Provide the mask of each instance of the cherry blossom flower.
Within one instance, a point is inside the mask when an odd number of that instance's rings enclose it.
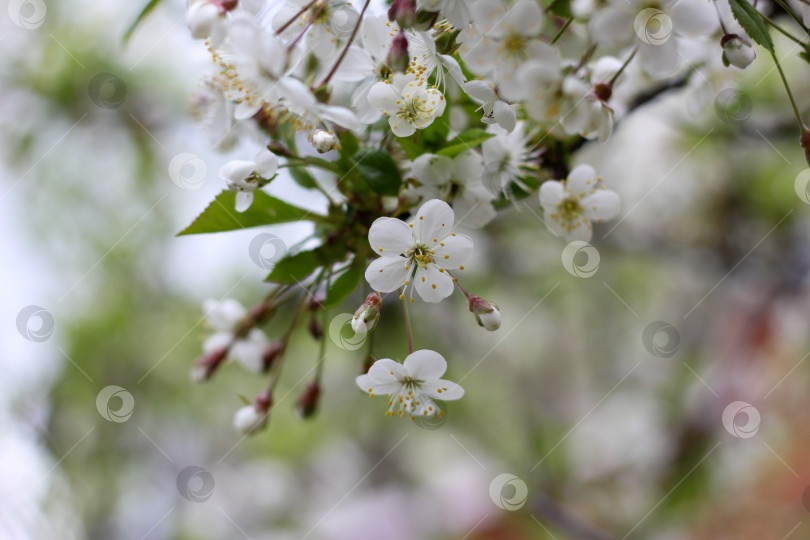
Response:
[[[434,119],[442,115],[445,107],[444,97],[438,89],[429,87],[424,80],[417,80],[417,76],[413,73],[394,75],[391,81],[387,81],[376,83],[369,92],[368,98],[369,104],[387,116],[392,131],[396,136],[403,137],[410,136],[418,129],[423,129],[431,125]]]
[[[511,133],[492,125],[486,130],[496,134],[481,145],[485,164],[481,174],[482,184],[494,193],[509,192],[511,183],[516,183],[523,189],[528,189],[519,178],[524,170],[531,167],[531,154],[528,148],[528,136],[524,133],[525,122],[518,122],[515,128]]]
[[[447,367],[446,360],[438,353],[432,350],[422,349],[409,354],[402,364],[390,359],[382,359],[375,362],[367,373],[357,377],[356,382],[359,388],[373,397],[378,394],[389,396],[387,416],[394,416],[394,409],[399,406],[398,415],[404,417],[407,413],[413,420],[417,416],[432,416],[440,410],[433,400],[437,399],[447,401],[461,399],[464,394],[463,388],[456,383],[440,378],[445,372]]]
[[[425,203],[418,211],[412,223],[408,224],[396,218],[382,217],[375,220],[369,231],[369,242],[374,252],[381,256],[370,264],[365,273],[365,278],[374,289],[380,292],[390,292],[412,284],[411,301],[414,287],[425,302],[438,302],[452,294],[455,283],[446,270],[462,269],[472,254],[473,243],[470,237],[450,232],[454,221],[454,212],[446,202],[434,199]]]
[[[517,119],[515,110],[507,103],[499,99],[491,84],[485,81],[479,80],[466,82],[462,87],[463,91],[474,100],[482,104],[481,109],[483,109],[484,114],[481,121],[488,124],[497,124],[508,132],[512,132],[515,128]]]
[[[544,211],[545,223],[555,236],[563,236],[567,242],[578,240],[588,242],[592,236],[592,221],[603,222],[614,218],[619,214],[620,202],[619,196],[614,192],[605,188],[593,167],[589,165],[579,165],[572,170],[565,181],[546,181],[540,187],[540,203]]]
[[[266,149],[261,151],[255,156],[254,161],[237,160],[226,163],[220,170],[220,177],[226,180],[227,189],[237,192],[235,206],[237,211],[242,212],[246,211],[251,205],[254,197],[253,192],[261,186],[260,180],[268,180],[275,174],[278,168],[278,158]]]
[[[481,155],[472,150],[468,150],[453,158],[431,154],[423,154],[412,163],[412,173],[422,184],[415,192],[427,199],[442,199],[451,203],[460,223],[472,227],[481,228],[495,218],[496,212],[491,203],[495,199],[494,195],[485,189],[480,178],[483,161]]]
[[[257,328],[250,329],[245,336],[237,338],[236,333],[240,323],[249,312],[237,301],[229,298],[219,302],[215,300],[205,300],[204,307],[207,322],[216,331],[203,342],[203,352],[208,354],[226,347],[230,344],[227,359],[236,361],[249,370],[256,373],[261,373],[264,369],[264,353],[271,343],[264,332]]]

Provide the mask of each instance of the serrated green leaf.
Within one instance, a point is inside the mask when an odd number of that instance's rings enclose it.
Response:
[[[366,261],[360,257],[355,257],[348,269],[333,281],[327,291],[324,307],[333,307],[337,305],[355,290],[365,271]]]
[[[372,190],[380,195],[391,196],[397,196],[402,182],[401,174],[390,154],[382,149],[376,148],[367,148],[359,152],[354,156],[353,160],[358,170],[365,181]]]
[[[453,158],[466,150],[475,148],[495,135],[480,129],[474,128],[465,131],[449,142],[447,146],[437,152],[437,154]]]
[[[236,191],[225,190],[218,195],[200,215],[191,224],[177,235],[183,235],[222,232],[266,225],[299,221],[304,219],[317,220],[320,216],[277,199],[260,190],[254,191],[254,199],[249,209],[242,213],[235,211],[235,203]]]
[[[772,53],[775,51],[773,42],[768,28],[758,11],[746,0],[729,0],[732,12],[735,18],[751,38],[755,42],[764,47]]]
[[[128,28],[124,34],[122,39],[125,44],[129,39],[137,27],[148,14],[155,9],[162,0],[149,0],[147,3],[133,22]]]
[[[320,251],[316,250],[304,251],[283,258],[277,262],[265,281],[284,284],[294,284],[303,280],[313,273],[314,271],[322,265]]]

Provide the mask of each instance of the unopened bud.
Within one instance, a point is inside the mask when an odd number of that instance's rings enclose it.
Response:
[[[234,416],[233,423],[234,427],[239,434],[246,435],[252,434],[264,428],[267,423],[268,414],[259,410],[253,405],[247,405],[237,410]]]
[[[469,303],[469,309],[474,315],[476,322],[482,327],[489,331],[495,331],[499,329],[501,324],[501,317],[499,309],[497,305],[489,302],[476,295],[472,295],[468,297]]]
[[[296,410],[300,417],[305,419],[314,415],[317,411],[321,391],[319,385],[315,382],[310,382],[300,396],[297,405]]]
[[[209,379],[225,359],[229,351],[230,347],[222,347],[206,354],[198,358],[191,371],[191,380],[194,382],[201,382]]]
[[[435,41],[436,45],[436,50],[438,54],[444,54],[451,55],[455,53],[460,46],[456,39],[460,33],[460,30],[454,30],[445,32],[438,36]]]
[[[382,300],[378,293],[374,292],[368,295],[365,301],[355,312],[351,324],[352,328],[356,334],[363,334],[372,330],[379,319],[380,311],[382,304]]]
[[[206,0],[193,0],[187,7],[185,18],[192,35],[196,39],[205,39],[212,35],[215,23],[222,14],[223,10],[220,6]]]
[[[334,134],[319,129],[312,133],[310,139],[315,149],[320,153],[325,153],[330,151],[339,147],[338,141]]]
[[[401,29],[406,29],[410,28],[417,22],[417,15],[416,6],[413,0],[394,0],[391,5],[388,11],[388,17],[389,21],[397,23]]]
[[[231,11],[236,8],[238,4],[238,0],[214,0],[214,3],[221,7],[223,11]]]
[[[752,63],[756,57],[756,53],[751,43],[743,38],[735,34],[726,34],[721,39],[721,45],[723,49],[722,59],[723,63],[726,67],[732,65],[740,69],[743,69]]]
[[[603,102],[607,102],[611,98],[612,94],[612,86],[608,83],[597,83],[593,88],[593,93],[597,99]]]
[[[263,372],[267,372],[273,364],[277,358],[281,356],[285,349],[285,342],[281,340],[276,340],[271,343],[269,347],[265,351],[263,357]]]
[[[397,72],[404,73],[409,66],[408,43],[407,39],[403,31],[401,29],[393,41],[388,55],[386,60],[387,64],[393,72]]]
[[[308,330],[312,336],[316,340],[320,340],[323,335],[323,329],[321,325],[317,319],[313,316],[310,320],[308,327]]]
[[[800,137],[800,143],[803,149],[804,149],[806,161],[810,167],[810,130],[805,126],[803,129],[802,135]]]

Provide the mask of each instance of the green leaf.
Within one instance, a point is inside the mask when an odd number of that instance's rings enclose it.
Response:
[[[480,129],[474,128],[465,131],[449,142],[447,146],[437,152],[437,154],[453,158],[466,150],[475,148],[479,146],[494,135],[493,133],[488,133]]]
[[[397,196],[402,182],[401,175],[394,161],[389,153],[379,148],[368,148],[359,152],[355,155],[353,160],[358,170],[365,181],[372,190],[380,195],[393,196]]]
[[[549,11],[555,15],[568,19],[572,18],[572,13],[570,4],[570,0],[555,0],[548,8]]]
[[[154,10],[162,0],[149,0],[136,18],[126,31],[123,36],[123,42],[126,43],[129,39],[137,27],[142,21],[150,12]]]
[[[285,284],[293,284],[301,281],[313,273],[316,269],[322,265],[320,253],[317,248],[315,250],[298,252],[296,254],[285,257],[278,261],[271,272],[267,277],[265,281]]]
[[[753,41],[764,47],[771,52],[775,52],[773,42],[770,35],[769,30],[758,11],[746,0],[730,0],[731,9],[734,16]]]
[[[355,257],[348,269],[332,282],[327,291],[324,307],[333,307],[337,305],[355,290],[363,275],[365,270],[366,262],[364,258],[360,257]]]
[[[218,195],[200,215],[191,224],[177,235],[210,233],[235,230],[265,225],[292,222],[308,219],[314,220],[323,217],[275,198],[260,190],[255,191],[253,203],[247,211],[239,213],[235,209],[235,203],[236,191],[225,190]]]
[[[405,152],[408,158],[413,161],[425,152],[424,146],[414,141],[412,137],[403,137],[398,139],[398,141]]]
[[[307,189],[313,189],[317,187],[317,181],[308,171],[305,165],[288,167],[290,174],[297,184]]]

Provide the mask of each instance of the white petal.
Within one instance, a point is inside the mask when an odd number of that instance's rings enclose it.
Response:
[[[421,206],[414,220],[414,232],[417,238],[426,243],[430,243],[437,242],[449,235],[454,221],[454,213],[451,207],[445,202],[441,200],[435,199],[427,202]]]
[[[462,88],[464,92],[474,99],[484,103],[496,101],[497,97],[495,91],[487,82],[480,80],[473,80],[464,84]]]
[[[232,298],[227,298],[219,302],[211,299],[205,301],[203,307],[207,322],[214,328],[221,331],[228,331],[233,330],[236,325],[247,313],[247,311],[242,304]]]
[[[453,160],[449,157],[430,154],[423,154],[414,161],[411,168],[414,175],[419,181],[427,185],[436,186],[444,184],[450,180],[453,169]]]
[[[473,150],[465,150],[453,159],[453,166],[452,177],[465,183],[467,183],[480,180],[481,172],[483,168],[483,163],[482,156]]]
[[[254,198],[254,194],[252,191],[248,192],[240,191],[236,193],[235,204],[235,210],[238,212],[244,212],[249,209],[252,204]]]
[[[597,12],[591,20],[590,25],[591,35],[595,42],[599,43],[619,45],[626,43],[635,38],[632,14],[627,11],[611,6]]]
[[[562,183],[558,181],[546,181],[541,185],[540,192],[540,203],[545,212],[556,211],[556,205],[564,199],[565,191]]]
[[[589,192],[597,186],[597,177],[595,169],[592,166],[583,164],[576,167],[569,173],[565,186],[567,192],[580,197],[585,197]]]
[[[320,105],[320,114],[322,118],[335,123],[349,130],[356,131],[360,129],[360,123],[356,115],[349,109],[341,106],[325,105]]]
[[[405,367],[400,363],[390,359],[380,359],[373,364],[369,370],[368,374],[372,380],[380,383],[384,383],[394,381],[398,381],[406,377],[408,373]]]
[[[456,197],[453,201],[453,207],[458,219],[459,223],[471,228],[480,228],[485,226],[497,216],[497,213],[490,201],[495,198],[483,187],[477,188],[466,187],[462,196]]]
[[[616,218],[620,211],[620,198],[613,190],[601,189],[585,198],[581,202],[585,216],[589,219],[595,221],[607,221]]]
[[[508,132],[512,132],[516,125],[516,112],[511,106],[503,101],[498,100],[495,104],[493,110],[493,117],[498,124]]]
[[[668,11],[673,21],[673,28],[676,33],[693,37],[698,37],[711,35],[718,26],[718,21],[715,13],[709,2],[693,0],[680,0]]]
[[[543,15],[535,1],[520,1],[512,7],[506,15],[504,23],[524,36],[532,36],[538,32],[543,22]]]
[[[230,344],[233,339],[233,332],[217,332],[207,337],[203,343],[202,349],[204,354],[208,354],[218,350],[220,350],[230,345]]]
[[[554,219],[551,215],[554,211],[553,209],[544,210],[544,222],[551,232],[556,236],[563,236],[566,234],[567,230],[561,221]]]
[[[447,236],[438,244],[433,247],[434,254],[432,256],[436,264],[442,268],[451,269],[457,268],[467,263],[472,254],[473,248],[473,241],[469,236],[461,234],[457,234],[454,236]]]
[[[434,351],[425,349],[415,351],[407,356],[403,364],[408,374],[414,379],[421,381],[426,381],[432,379],[439,379],[445,372],[447,368],[447,363],[442,355]]]
[[[229,357],[237,361],[250,371],[257,373],[261,373],[264,369],[264,353],[269,344],[269,340],[264,332],[256,328],[251,329],[246,338],[237,341],[231,348],[229,352]]]
[[[390,395],[395,393],[403,387],[399,382],[395,381],[383,382],[376,381],[367,374],[356,377],[356,385],[362,390],[367,393],[377,395]]]
[[[394,90],[391,85],[384,82],[377,82],[370,90],[368,94],[368,101],[371,106],[376,109],[384,112],[387,114],[393,114],[398,110],[398,106],[396,102],[399,97]]]
[[[672,75],[677,69],[680,63],[680,57],[678,53],[676,39],[672,38],[660,45],[653,45],[641,42],[638,43],[639,51],[639,57],[642,69],[651,76],[657,78],[663,78]]]
[[[365,273],[365,278],[374,290],[381,292],[392,292],[403,286],[410,272],[405,259],[400,257],[382,257],[375,260],[370,264]]]
[[[270,150],[263,149],[255,156],[255,169],[261,177],[266,179],[271,177],[276,173],[279,164],[278,159]]]
[[[221,178],[233,182],[237,182],[243,180],[252,174],[256,167],[256,163],[252,161],[242,160],[235,160],[229,162],[222,166],[219,173]]]
[[[416,132],[416,127],[411,123],[405,120],[399,118],[393,117],[389,117],[389,124],[395,136],[400,137],[406,137],[411,135]],[[423,128],[429,126],[429,123],[422,126]]]
[[[577,240],[587,242],[591,241],[592,233],[592,224],[586,219],[580,219],[570,231],[566,230],[564,237],[567,242],[571,242]]]
[[[387,217],[381,217],[374,221],[369,231],[369,242],[372,248],[375,253],[384,257],[394,257],[404,253],[408,249],[413,246],[414,241],[412,232],[410,227],[399,219]]]
[[[447,401],[457,400],[463,397],[464,391],[461,386],[451,381],[440,379],[434,379],[426,381],[420,385],[422,393],[432,398]]]
[[[454,287],[454,282],[446,272],[441,271],[437,265],[433,264],[429,264],[424,268],[418,268],[414,277],[415,287],[420,297],[426,302],[434,303],[439,302],[452,294]]]

